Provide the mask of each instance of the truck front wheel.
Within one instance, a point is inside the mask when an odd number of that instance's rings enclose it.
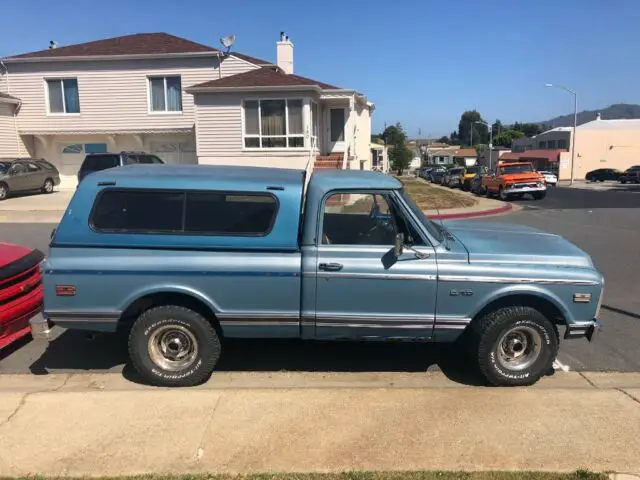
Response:
[[[500,308],[475,320],[471,326],[473,354],[477,361],[481,373],[490,384],[497,386],[521,386],[532,385],[551,370],[559,348],[559,337],[557,329],[542,313],[531,307],[512,306]]]
[[[540,191],[542,192],[537,192],[533,193],[533,198],[536,200],[540,200],[545,198],[546,196],[546,191]]]
[[[143,378],[152,385],[170,387],[193,386],[203,383],[210,377],[221,354],[221,343],[219,337],[210,322],[197,312],[181,306],[167,305],[152,308],[141,314],[134,324],[129,336],[129,354],[134,367]]]

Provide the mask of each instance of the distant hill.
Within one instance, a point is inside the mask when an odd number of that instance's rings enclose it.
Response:
[[[601,114],[601,119],[605,120],[616,119],[640,119],[640,105],[634,104],[615,104],[606,108],[598,110],[578,112],[577,123],[579,125],[596,119],[597,112]],[[561,116],[542,122],[536,122],[551,128],[573,126],[573,113],[567,115]]]

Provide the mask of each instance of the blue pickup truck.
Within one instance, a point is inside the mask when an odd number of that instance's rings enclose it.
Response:
[[[597,320],[605,282],[587,254],[560,236],[513,224],[478,221],[436,222],[428,219],[396,178],[381,173],[361,171],[318,171],[308,177],[300,170],[226,166],[132,165],[91,174],[79,186],[50,242],[50,253],[43,266],[45,298],[45,320],[33,325],[33,332],[46,336],[53,324],[72,329],[127,333],[131,362],[145,381],[161,386],[189,386],[208,380],[228,338],[296,338],[308,340],[397,340],[459,343],[490,384],[509,386],[533,384],[551,369],[562,337],[592,339],[601,325]]]

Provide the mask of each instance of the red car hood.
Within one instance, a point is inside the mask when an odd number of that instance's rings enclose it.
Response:
[[[0,242],[0,268],[21,259],[31,253],[33,249],[28,247],[12,244]]]

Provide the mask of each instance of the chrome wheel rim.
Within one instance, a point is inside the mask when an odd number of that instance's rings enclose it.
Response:
[[[45,184],[45,191],[49,193],[53,191],[53,183],[50,181],[46,181]]]
[[[183,370],[189,367],[196,361],[198,354],[198,344],[195,335],[188,329],[180,325],[174,324],[168,324],[160,327],[153,332],[148,341],[148,353],[153,363],[164,370],[175,372]]]
[[[504,189],[500,190],[500,197],[502,200],[506,200],[507,198],[506,192],[505,192]]]
[[[534,329],[528,326],[517,326],[506,331],[498,340],[496,352],[498,361],[503,368],[512,371],[521,371],[526,369],[533,365],[540,355],[542,348],[542,339],[540,333]]]
[[[4,185],[0,185],[0,199],[2,199],[6,198],[7,194],[7,190],[5,186]]]

